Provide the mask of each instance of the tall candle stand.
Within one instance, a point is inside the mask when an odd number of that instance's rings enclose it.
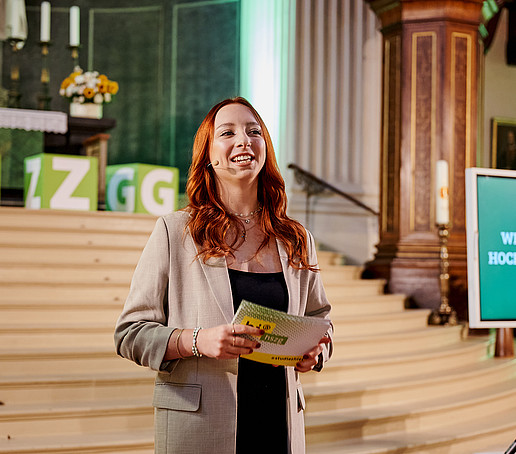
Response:
[[[20,74],[18,58],[18,53],[20,49],[18,48],[18,44],[24,40],[17,38],[11,38],[8,39],[11,49],[10,79],[10,87],[8,93],[8,107],[13,108],[20,108],[20,104],[21,94],[19,90],[20,84]]]
[[[449,266],[448,257],[448,251],[447,247],[449,232],[449,226],[446,224],[437,224],[440,243],[440,273],[439,277],[440,291],[440,304],[439,309],[434,310],[429,317],[429,324],[434,325],[457,325],[458,321],[456,313],[449,304],[449,275],[448,270]]]
[[[50,110],[50,102],[52,98],[49,93],[50,72],[48,66],[48,56],[49,52],[50,42],[40,42],[42,60],[41,79],[41,91],[38,97],[38,110]]]
[[[69,48],[71,52],[71,56],[73,61],[73,67],[75,70],[75,67],[79,66],[79,50],[80,46],[78,45],[69,45],[68,48]]]

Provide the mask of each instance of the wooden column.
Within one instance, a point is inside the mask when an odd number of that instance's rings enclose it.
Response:
[[[406,293],[417,307],[437,308],[439,304],[439,243],[435,221],[435,162],[440,159],[448,160],[450,172],[450,234],[448,245],[450,268],[450,304],[457,310],[459,317],[465,318],[467,308],[467,287],[465,213],[465,167],[475,166],[477,141],[477,92],[480,51],[478,28],[483,0],[367,0],[382,22],[383,38],[383,82],[380,239],[374,260],[367,264],[365,276],[388,278],[388,290],[393,293]]]

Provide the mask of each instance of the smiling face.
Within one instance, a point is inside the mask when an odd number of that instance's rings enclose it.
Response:
[[[214,135],[209,154],[210,162],[219,162],[214,168],[220,183],[246,179],[250,183],[256,182],[258,175],[265,164],[266,156],[266,146],[261,127],[259,123],[249,108],[239,103],[232,103],[221,108],[215,116],[214,125]]]

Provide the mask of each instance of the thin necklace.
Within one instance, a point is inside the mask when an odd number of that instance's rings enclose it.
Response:
[[[255,224],[248,229],[247,230],[244,228],[241,235],[240,234],[241,238],[245,241],[247,238],[247,232],[251,230],[255,227],[256,224]]]
[[[253,217],[259,212],[262,210],[262,206],[260,204],[255,210],[250,212],[246,214],[242,213],[232,213],[233,215],[238,217],[241,218],[246,218],[242,220],[247,224],[249,224],[252,217]]]

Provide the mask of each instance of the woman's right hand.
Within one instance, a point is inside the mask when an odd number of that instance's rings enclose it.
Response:
[[[250,354],[255,349],[260,348],[260,342],[251,340],[239,336],[242,334],[247,334],[255,337],[259,337],[264,334],[263,330],[247,325],[231,324],[229,325],[220,325],[212,328],[202,329],[198,332],[197,341],[197,346],[199,353],[205,356],[218,359],[232,359],[237,358],[241,355]]]

